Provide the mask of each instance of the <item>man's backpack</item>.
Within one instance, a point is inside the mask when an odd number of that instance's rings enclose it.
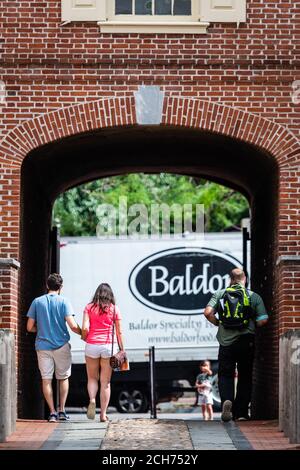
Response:
[[[219,322],[226,329],[242,329],[248,326],[250,320],[252,316],[252,311],[250,301],[250,297],[248,292],[246,288],[239,284],[233,285],[225,289],[225,291],[221,299],[220,299],[218,312]]]

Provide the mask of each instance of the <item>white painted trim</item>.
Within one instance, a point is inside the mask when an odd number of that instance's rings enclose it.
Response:
[[[106,0],[107,8],[107,20],[115,22],[116,21],[121,22],[125,21],[142,23],[143,22],[173,22],[177,23],[184,22],[189,22],[198,21],[200,16],[200,0],[191,0],[191,15],[154,15],[156,14],[148,15],[137,15],[133,14],[123,15],[115,15],[115,0]]]
[[[276,263],[277,266],[281,264],[282,263],[293,263],[297,264],[300,263],[300,255],[282,255],[278,257]]]
[[[203,21],[227,23],[236,22],[234,23],[246,22],[246,16],[247,18],[246,9],[247,9],[246,0],[200,0],[200,17]]]
[[[210,23],[206,22],[169,22],[161,22],[155,21],[147,22],[125,21],[107,21],[98,23],[101,32],[106,33],[160,33],[171,34],[169,33],[178,34],[207,34],[207,29]]]
[[[77,7],[73,0],[61,0],[61,18],[63,23],[66,23],[75,21],[86,22],[104,20],[106,19],[106,0],[91,0],[91,2],[86,2],[86,7],[84,3],[81,6],[80,1]]]
[[[20,262],[15,259],[11,258],[0,258],[0,268],[13,267],[11,268],[19,269],[20,267]]]

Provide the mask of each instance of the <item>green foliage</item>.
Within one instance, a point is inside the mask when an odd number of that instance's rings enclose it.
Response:
[[[205,208],[205,231],[210,232],[221,232],[227,229],[239,229],[242,218],[249,216],[249,206],[245,197],[236,191],[212,182],[187,176],[162,173],[151,175],[140,173],[100,179],[77,187],[65,192],[56,200],[53,211],[53,223],[61,225],[61,236],[91,236],[96,235],[96,227],[98,223],[96,209],[101,204],[111,204],[118,209],[120,196],[128,197],[128,206],[135,204],[145,204],[149,212],[151,204],[204,204]]]

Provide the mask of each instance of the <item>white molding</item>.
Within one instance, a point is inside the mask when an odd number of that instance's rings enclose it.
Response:
[[[158,33],[164,33],[167,28],[167,33],[186,33],[205,34],[210,23],[215,22],[229,22],[238,23],[246,21],[246,0],[192,0],[192,6],[191,15],[184,16],[170,15],[115,15],[114,5],[115,0],[61,0],[62,10],[62,25],[77,21],[82,22],[97,22],[101,27],[101,31],[111,33],[111,32]]]
[[[171,34],[169,33],[178,34],[206,34],[210,23],[206,22],[173,22],[175,21],[165,22],[154,21],[148,22],[124,21],[107,21],[103,22],[101,20],[98,24],[101,32],[106,33],[160,33]]]
[[[94,22],[106,19],[106,0],[94,0],[83,2],[78,1],[78,5],[75,0],[61,0],[62,22],[66,24],[70,22],[76,21],[83,22]]]
[[[276,264],[277,266],[281,264],[282,263],[292,263],[299,264],[300,262],[300,255],[280,255],[277,259]]]
[[[11,258],[0,258],[0,270],[2,267],[2,269],[7,267],[11,267],[17,269],[21,268],[20,267],[20,262],[15,259]]]
[[[246,0],[200,0],[200,16],[201,20],[205,21],[221,23],[237,23],[246,22],[247,13],[246,12],[247,9]]]

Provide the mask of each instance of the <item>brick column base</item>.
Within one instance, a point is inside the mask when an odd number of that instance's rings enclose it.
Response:
[[[14,259],[7,258],[0,258],[0,329],[10,329],[17,337],[18,325],[18,272],[20,265],[20,263]]]

